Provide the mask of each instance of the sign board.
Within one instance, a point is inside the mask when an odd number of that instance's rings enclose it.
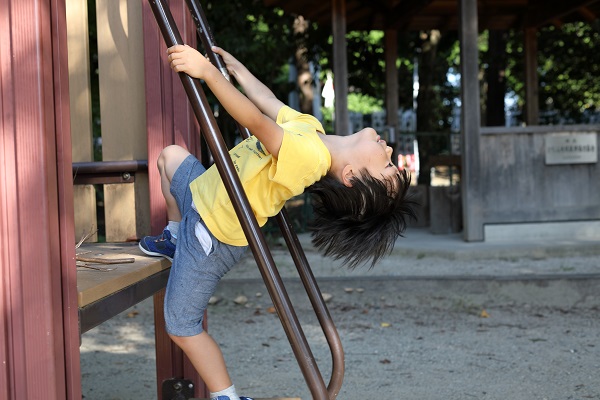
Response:
[[[545,136],[545,163],[548,165],[561,164],[574,164],[597,163],[598,159],[597,133],[566,132],[560,133],[549,134]]]

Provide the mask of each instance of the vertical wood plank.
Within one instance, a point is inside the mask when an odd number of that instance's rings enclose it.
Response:
[[[196,120],[182,85],[178,76],[172,72],[165,57],[166,47],[151,9],[147,3],[143,2],[144,43],[147,116],[146,124],[148,148],[149,209],[150,213],[150,229],[153,234],[161,233],[167,222],[165,202],[160,187],[160,179],[156,165],[156,161],[163,148],[172,144],[177,144],[186,148],[200,159],[200,138],[199,125]],[[171,11],[185,43],[196,47],[196,29],[186,5],[183,0],[171,0],[170,5]]]
[[[334,123],[336,135],[350,135],[350,127],[347,98],[348,92],[348,76],[346,34],[346,0],[332,0],[332,22],[333,44],[334,81],[335,93],[335,113],[334,111],[335,119]]]
[[[385,102],[387,119],[387,124],[392,130],[390,137],[386,138],[393,149],[392,160],[396,164],[398,159],[397,142],[399,132],[398,109],[398,70],[396,65],[396,61],[398,57],[398,31],[395,29],[389,29],[385,31],[384,41],[386,82],[386,98]]]
[[[72,157],[73,162],[86,162],[93,161],[93,146],[91,92],[89,50],[88,13],[87,2],[78,0],[66,0],[66,9],[68,52],[70,117],[71,129]],[[90,185],[76,185],[74,189],[75,236],[80,238],[84,234],[97,227],[96,197],[94,187]],[[97,241],[97,233],[90,237],[90,241]]]
[[[69,269],[75,271],[72,225],[71,150],[69,123],[66,23],[64,19],[64,0],[20,1],[0,1],[0,77],[0,155],[0,233],[4,241],[0,253],[0,287],[3,315],[0,324],[2,362],[0,368],[0,399],[18,398],[58,400],[67,398],[68,370],[77,372],[77,366],[72,363],[72,318],[77,309],[70,309],[69,297],[76,285],[67,277]]]
[[[200,142],[199,127],[179,78],[168,66],[165,55],[166,47],[151,9],[147,2],[142,2],[143,11],[144,41],[147,111],[148,160],[149,168],[150,228],[153,233],[160,233],[167,222],[165,202],[160,187],[160,179],[156,165],[156,161],[162,149],[169,144],[178,144],[187,148],[200,159]],[[163,303],[164,293],[158,293],[155,297],[155,323],[157,335],[156,341],[158,394],[160,398],[162,380],[173,377],[182,377],[197,382],[195,396],[202,398],[208,397],[208,390],[192,367],[190,362],[168,337],[164,330]],[[196,29],[184,0],[171,0],[169,6],[184,41],[191,46],[196,46]]]
[[[538,66],[537,55],[538,51],[537,34],[537,28],[527,28],[524,33],[525,77],[526,101],[526,125],[539,125],[539,89],[538,74],[537,70]]]
[[[106,234],[106,242],[121,242],[135,240],[137,236],[135,230],[136,226],[135,203],[135,193],[133,185],[129,184],[105,184],[104,189],[105,213],[105,220],[107,225]]]
[[[63,352],[61,356],[64,361],[65,391],[65,400],[78,400],[82,398],[81,385],[79,319],[77,303],[77,272],[75,266],[75,242],[73,212],[74,214],[72,168],[72,146],[70,121],[70,95],[67,87],[68,79],[68,38],[65,0],[51,0],[50,15],[52,37],[51,37],[53,60],[55,120],[57,181],[58,202],[57,206],[59,236],[53,245],[59,254],[60,276],[56,272],[55,266],[51,267],[56,278],[55,289],[61,288],[62,310],[59,322],[62,326],[61,344]]]
[[[141,2],[133,0],[97,0],[96,5],[98,36],[99,78],[102,129],[103,161],[146,159],[147,144],[146,139],[146,120],[142,12]],[[136,229],[136,215],[135,186],[130,184],[121,184],[118,188],[105,186],[104,200],[106,232],[107,241],[124,241],[138,236]]]
[[[396,65],[396,61],[398,57],[398,53],[397,49],[398,45],[398,32],[394,29],[389,29],[385,31],[385,50],[386,92],[386,102],[387,125],[393,127],[397,135],[399,126],[398,123],[398,71]]]
[[[477,0],[460,0],[460,43],[461,73],[461,91],[462,111],[461,132],[463,136],[462,151],[463,162],[461,183],[462,187],[463,213],[463,236],[466,241],[482,241],[484,238],[482,214],[482,200],[480,168],[480,133],[481,117],[479,89],[478,40],[478,25]]]
[[[136,177],[134,199],[136,207],[135,225],[137,239],[151,234],[151,225],[149,199],[149,186],[148,173],[144,172],[137,172]]]
[[[74,207],[74,222],[75,220],[74,234],[78,241],[84,236],[97,229],[96,196],[96,191],[93,185],[76,185],[73,187]],[[87,242],[97,242],[97,233],[94,233]]]
[[[90,78],[88,16],[87,2],[78,0],[66,0],[67,20],[68,54],[70,114],[73,157],[73,162],[93,161],[92,140],[92,120],[91,99]]]

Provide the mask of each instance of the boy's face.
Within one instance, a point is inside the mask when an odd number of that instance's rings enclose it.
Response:
[[[366,169],[373,178],[386,180],[397,181],[393,178],[400,173],[397,167],[391,160],[393,149],[383,140],[380,137],[374,129],[370,128],[366,128],[354,134],[356,141],[356,150],[353,161],[353,166],[358,170]]]

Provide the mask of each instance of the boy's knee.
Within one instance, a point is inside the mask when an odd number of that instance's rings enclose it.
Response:
[[[188,150],[180,146],[176,145],[171,145],[164,148],[161,152],[157,160],[157,166],[161,174],[166,173],[167,176],[172,176],[172,175],[178,167],[190,154]]]
[[[179,336],[169,333],[168,334],[169,337],[177,346],[182,347],[185,341],[186,336]]]
[[[157,160],[157,165],[158,163],[159,168],[164,167],[164,166],[169,160],[173,158],[178,154],[179,154],[183,151],[188,152],[180,146],[176,145],[170,145],[164,148],[163,148]]]

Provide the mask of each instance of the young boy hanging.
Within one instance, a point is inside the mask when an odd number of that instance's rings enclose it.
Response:
[[[198,51],[186,45],[177,45],[168,49],[168,60],[172,69],[203,80],[231,116],[254,135],[243,141],[229,152],[259,225],[264,225],[269,217],[276,215],[289,199],[307,190],[313,195],[314,219],[312,226],[312,243],[326,255],[343,261],[351,268],[367,263],[372,267],[383,256],[391,251],[397,238],[403,234],[409,218],[414,218],[413,203],[407,196],[411,178],[406,171],[399,171],[391,160],[392,150],[371,127],[348,136],[326,135],[320,122],[311,115],[302,114],[286,106],[238,60],[221,48],[214,47],[213,51],[222,57],[230,74],[239,83],[245,95],[238,90]],[[157,161],[169,222],[161,235],[142,238],[139,245],[146,254],[165,257],[173,261],[165,298],[165,321],[169,336],[184,351],[211,392],[211,400],[239,400],[250,399],[237,396],[218,343],[201,328],[204,311],[220,280],[237,262],[247,250],[248,243],[215,165],[207,169],[183,147],[169,146],[162,151]]]

